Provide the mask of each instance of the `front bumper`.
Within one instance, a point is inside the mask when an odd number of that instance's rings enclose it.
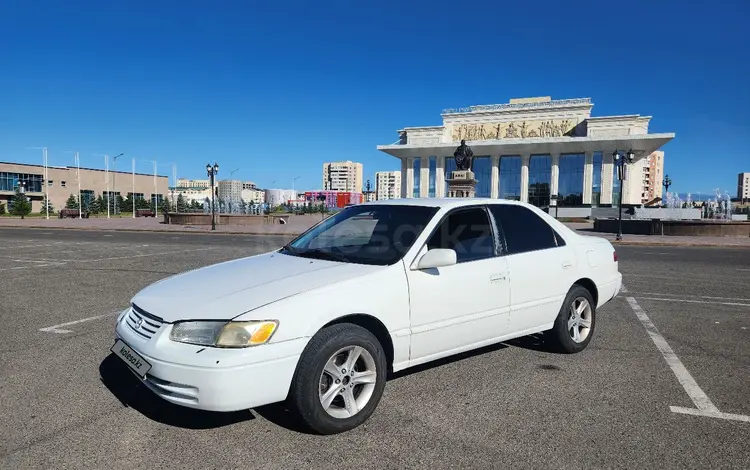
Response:
[[[252,408],[285,400],[287,396],[297,363],[307,340],[299,339],[244,349],[209,348],[178,343],[169,340],[170,324],[163,324],[152,338],[147,339],[134,332],[123,318],[119,318],[115,330],[115,338],[121,340],[152,365],[145,378],[139,377],[150,390],[163,399],[175,404],[203,410],[228,412]]]

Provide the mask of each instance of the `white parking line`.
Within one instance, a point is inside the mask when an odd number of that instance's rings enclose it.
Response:
[[[685,299],[671,298],[667,298],[645,297],[637,296],[637,298],[644,300],[662,301],[679,302],[691,303],[706,304],[718,305],[735,306],[745,306],[750,307],[750,303],[724,302],[720,301],[698,300]]]
[[[750,298],[732,298],[728,297],[706,296],[702,296],[683,294],[671,294],[665,293],[647,292],[643,292],[639,295],[666,297],[690,298],[701,299],[717,300],[728,301],[742,301],[750,303]]]
[[[696,409],[670,406],[671,412],[691,415],[738,421],[750,422],[750,416],[723,413],[714,405],[710,399],[700,387],[671,348],[642,308],[633,297],[627,297],[626,300],[673,372],[696,407]]]
[[[0,271],[4,271],[52,266],[61,266],[70,263],[85,263],[98,262],[138,258],[145,257],[197,252],[211,250],[215,247],[207,247],[203,248],[166,252],[162,252],[139,254],[124,256],[93,259],[49,259],[25,260],[25,262],[34,263],[45,262],[48,264],[32,264],[24,266],[19,266],[8,268],[0,268]]]
[[[735,268],[739,271],[748,272],[750,272],[750,269],[740,268]]]
[[[52,243],[49,243],[33,245],[23,245],[19,246],[9,245],[0,247],[0,250],[13,250],[25,248],[36,248],[56,246],[63,244],[65,242],[56,242]]]
[[[65,323],[43,328],[39,329],[39,331],[59,334],[72,333],[72,330],[61,329],[61,328],[94,320],[112,316],[113,316],[122,312],[121,311],[110,313],[90,317]]]

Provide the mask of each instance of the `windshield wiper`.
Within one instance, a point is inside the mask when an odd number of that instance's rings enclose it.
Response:
[[[278,251],[282,252],[285,251],[289,253],[294,255],[299,254],[300,250],[292,246],[289,243],[285,245]]]
[[[320,257],[321,259],[325,259],[333,261],[345,262],[346,263],[350,262],[346,256],[333,252],[320,249],[310,249],[306,250],[299,250],[294,254],[298,254],[301,256],[305,256],[314,255],[311,257]]]

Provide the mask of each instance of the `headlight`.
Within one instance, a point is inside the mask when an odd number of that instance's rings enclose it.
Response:
[[[278,322],[273,320],[265,321],[250,321],[236,322],[214,321],[188,321],[175,324],[170,333],[170,340],[178,342],[206,346],[212,346],[230,348],[241,348],[259,345],[267,343],[277,329]]]

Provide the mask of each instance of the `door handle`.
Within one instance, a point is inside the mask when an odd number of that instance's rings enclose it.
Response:
[[[495,282],[501,282],[506,280],[506,275],[502,274],[494,274],[490,276],[490,281],[494,283]]]
[[[565,268],[573,267],[571,266],[573,265],[572,261],[568,260],[564,260],[562,263],[562,267]]]

